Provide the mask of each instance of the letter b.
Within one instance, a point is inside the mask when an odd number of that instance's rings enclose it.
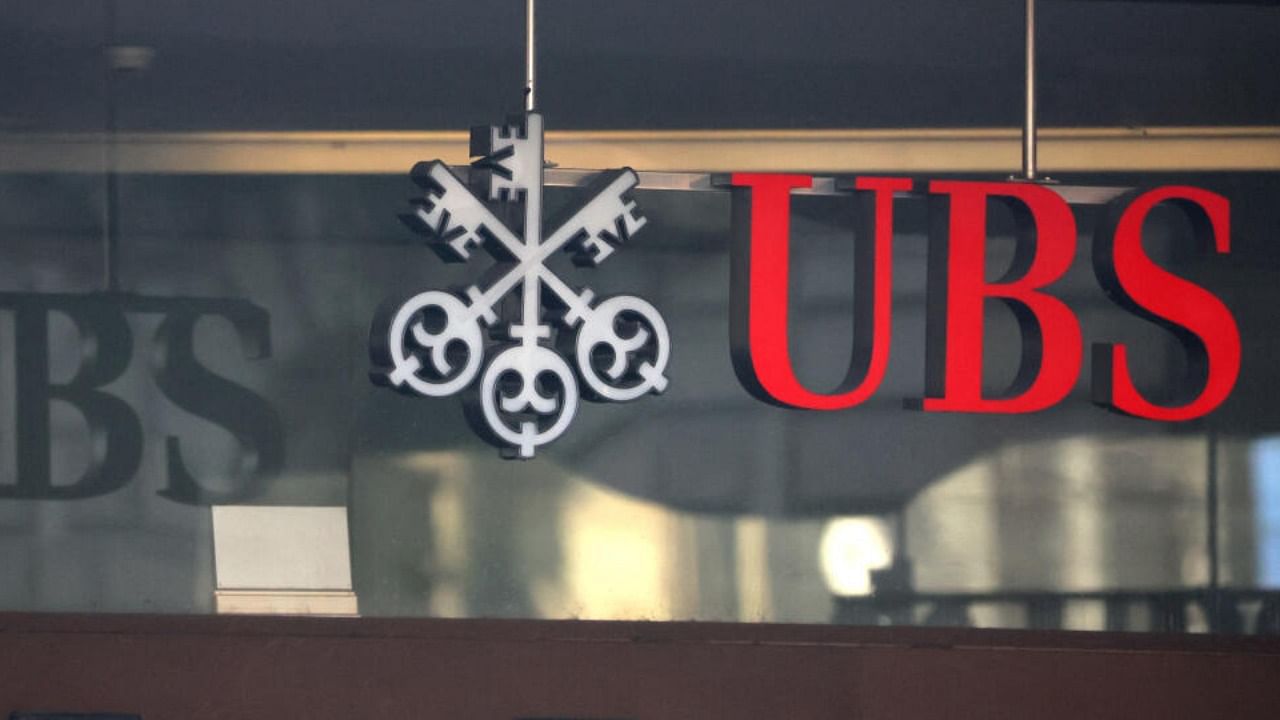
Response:
[[[0,498],[49,499],[80,499],[111,493],[128,483],[137,473],[142,455],[143,439],[140,421],[126,402],[100,389],[120,377],[128,367],[132,352],[132,333],[120,308],[102,303],[99,299],[50,306],[41,296],[25,296],[15,304],[15,352],[17,444],[17,479],[13,485],[0,486]],[[91,449],[89,466],[73,484],[54,484],[51,474],[50,405],[56,399],[75,407],[87,423]],[[51,308],[67,313],[80,331],[80,361],[72,379],[64,384],[52,384],[49,375],[49,342],[48,321]]]
[[[1069,205],[1051,190],[1033,184],[934,181],[929,189],[945,212],[934,214],[929,263],[926,345],[926,412],[1024,413],[1048,408],[1065,398],[1075,385],[1082,363],[1083,346],[1080,326],[1073,312],[1060,300],[1040,291],[1066,273],[1075,256],[1076,225]],[[984,306],[987,299],[1001,300],[1016,317],[1022,336],[1021,364],[1012,386],[999,397],[984,397],[982,390],[984,359]],[[1018,231],[1014,263],[1006,276],[996,283],[985,279],[987,224],[986,210],[989,197],[1003,201],[1013,213]]]

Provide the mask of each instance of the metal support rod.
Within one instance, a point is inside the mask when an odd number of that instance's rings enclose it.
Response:
[[[1036,26],[1035,11],[1036,0],[1025,0],[1025,119],[1023,133],[1022,173],[1024,180],[1037,180],[1036,139],[1036,78],[1035,45]]]
[[[117,128],[116,67],[111,54],[115,46],[117,11],[116,1],[112,0],[105,6],[104,39],[103,53],[100,59],[104,69],[103,75],[105,96],[104,120],[105,140],[103,149],[104,193],[101,211],[102,233],[103,289],[107,292],[119,291],[118,274],[119,221],[118,216],[119,193],[117,167]]]
[[[536,48],[535,43],[535,12],[536,0],[526,0],[526,75],[524,92],[525,98],[525,110],[530,112],[535,109]]]
[[[1206,434],[1207,455],[1206,464],[1206,552],[1208,556],[1209,586],[1212,596],[1211,600],[1212,608],[1216,611],[1220,585],[1219,548],[1219,471],[1218,467],[1219,441],[1217,431],[1213,428],[1209,428]],[[1219,618],[1215,611],[1213,618],[1215,622]]]

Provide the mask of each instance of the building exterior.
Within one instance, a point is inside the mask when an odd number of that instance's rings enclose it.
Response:
[[[1038,173],[1026,178],[1024,4],[919,0],[897,6],[545,2],[537,8],[537,99],[521,96],[526,24],[520,2],[230,5],[182,9],[141,1],[40,3],[16,1],[0,20],[9,85],[0,99],[0,674],[0,709],[214,716],[423,714],[434,717],[764,717],[1270,715],[1280,645],[1280,413],[1274,400],[1280,175],[1280,84],[1274,77],[1280,14],[1272,4],[1044,2],[1037,12]]]

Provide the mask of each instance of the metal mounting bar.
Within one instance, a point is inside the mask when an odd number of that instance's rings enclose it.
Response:
[[[535,22],[536,0],[526,0],[526,50],[525,65],[526,73],[524,93],[525,111],[533,111],[535,107],[536,55]]]
[[[1036,31],[1036,0],[1025,0],[1025,112],[1022,143],[1022,178],[1029,181],[1037,181],[1036,132],[1036,53],[1035,49]]]
[[[548,150],[563,167],[615,168],[625,166],[647,171],[678,172],[806,172],[814,174],[892,174],[924,175],[937,173],[1009,175],[1019,160],[1021,129],[1012,127],[873,130],[816,130],[548,131]],[[102,173],[104,144],[113,144],[116,171],[122,174],[404,174],[420,159],[439,159],[453,165],[467,165],[468,135],[465,131],[325,132],[37,133],[0,133],[0,173]],[[1280,126],[1256,127],[1174,127],[1046,128],[1039,131],[1039,153],[1061,173],[1274,172],[1280,169]]]
[[[726,188],[713,184],[714,174],[695,172],[654,172],[638,171],[639,180],[637,190],[691,192],[726,192]],[[1055,185],[1048,187],[1072,205],[1096,205],[1103,204],[1126,192],[1130,188],[1120,187]],[[574,187],[586,184],[601,171],[595,170],[564,168],[547,169],[544,184],[550,187]],[[813,176],[812,187],[793,191],[797,195],[833,196],[847,193],[836,189],[836,176]]]

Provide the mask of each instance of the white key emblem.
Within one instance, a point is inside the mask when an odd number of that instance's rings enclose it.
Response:
[[[495,275],[483,287],[476,283],[459,294],[430,289],[378,312],[371,334],[372,379],[400,391],[434,398],[476,391],[467,404],[467,416],[479,433],[511,457],[532,458],[538,448],[562,436],[574,418],[580,397],[595,401],[628,401],[665,391],[671,339],[661,314],[645,299],[626,295],[597,299],[590,289],[574,290],[545,264],[558,249],[570,252],[576,265],[592,267],[608,258],[646,224],[631,196],[639,177],[629,168],[603,173],[584,202],[543,239],[542,210],[544,167],[542,117],[533,112],[514,117],[507,125],[471,129],[472,179],[480,198],[439,160],[416,165],[411,176],[426,192],[404,218],[446,262],[466,262],[481,247],[498,261]],[[523,233],[517,235],[485,202],[524,204]],[[519,287],[521,300],[519,320],[502,319],[499,304]],[[506,338],[500,345],[485,347],[489,336]],[[571,347],[568,359],[556,350]],[[494,351],[486,365],[485,354]]]

